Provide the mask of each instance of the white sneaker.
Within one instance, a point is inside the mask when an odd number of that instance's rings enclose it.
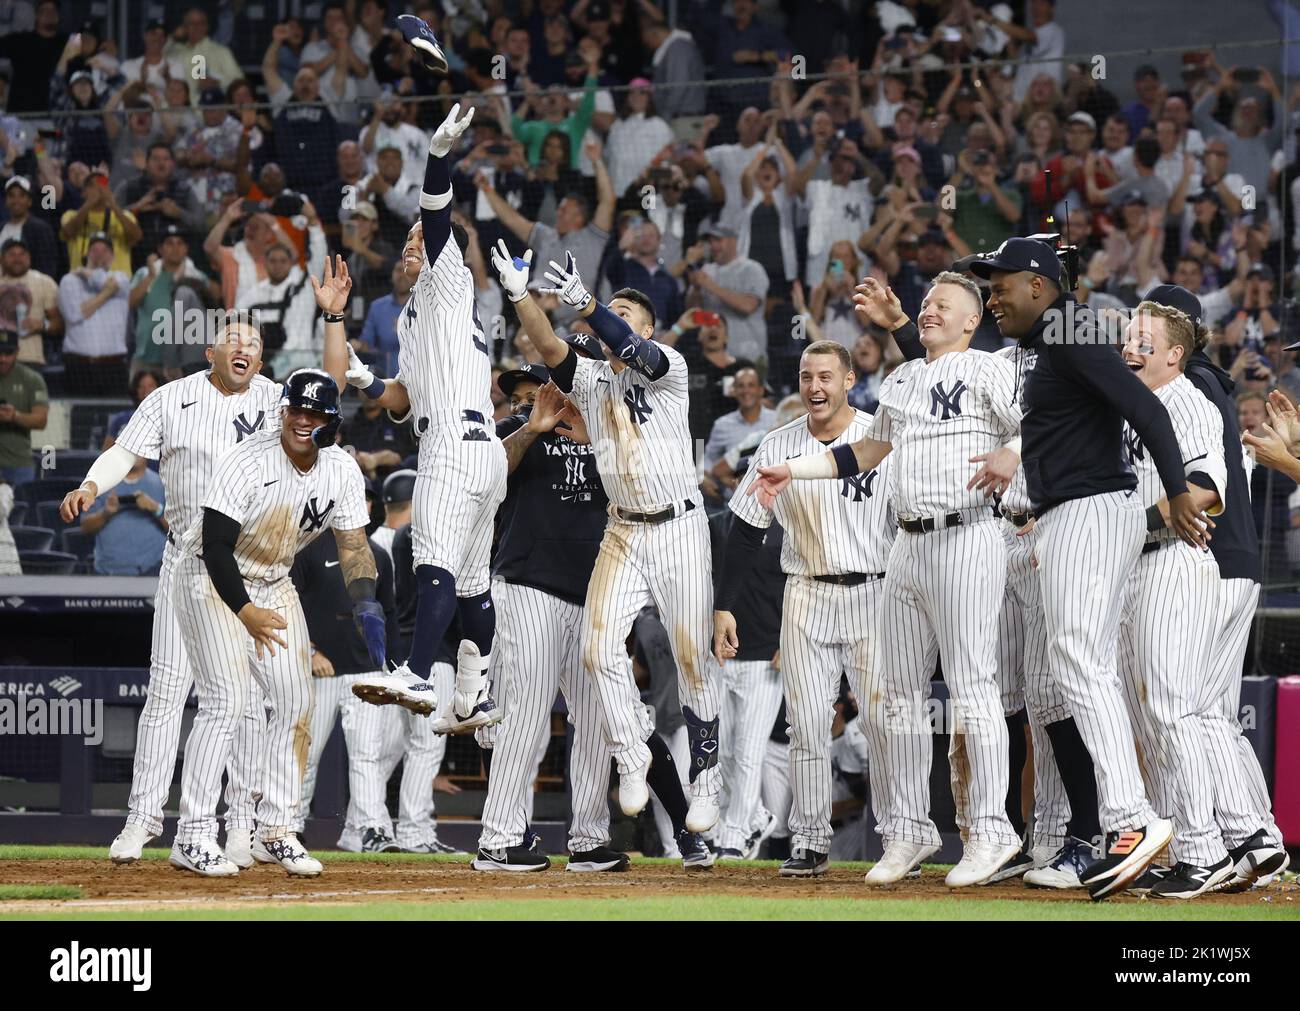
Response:
[[[240,868],[245,869],[252,867],[255,862],[251,852],[253,843],[253,830],[249,828],[236,828],[232,829],[228,827],[226,835],[225,857]]]
[[[138,861],[141,857],[143,847],[155,837],[149,834],[144,828],[128,822],[112,843],[110,847],[110,858],[114,864],[126,864]]]
[[[456,682],[452,697],[444,706],[433,726],[434,734],[455,735],[466,734],[499,723],[504,715],[488,691],[487,672],[490,665],[490,656],[483,656],[472,641],[462,640],[458,649]]]
[[[190,844],[174,843],[169,859],[170,863],[176,867],[209,877],[230,877],[238,875],[240,869],[226,858],[215,839],[204,839]]]
[[[437,698],[432,681],[423,679],[414,674],[407,665],[403,664],[390,673],[364,677],[353,683],[352,690],[355,696],[374,705],[397,704],[418,715],[429,716],[437,710]]]
[[[920,865],[925,859],[939,850],[938,846],[906,841],[891,841],[887,845],[880,861],[864,877],[866,884],[877,885],[893,884],[901,880]]]
[[[642,812],[649,801],[649,791],[647,778],[652,759],[648,759],[640,768],[620,774],[619,795],[620,808],[625,815],[634,817]]]
[[[692,796],[685,822],[685,827],[688,832],[699,833],[706,833],[715,826],[720,816],[720,811],[717,794],[712,796]]]
[[[323,870],[322,864],[307,852],[295,835],[290,834],[274,840],[260,840],[254,846],[252,851],[255,858],[264,862],[278,863],[291,875],[311,877],[320,875]],[[263,859],[263,854],[270,859]]]
[[[1026,885],[1032,887],[1065,890],[1083,888],[1079,875],[1096,859],[1095,851],[1087,842],[1070,836],[1058,852],[1044,865],[1025,872],[1023,879]]]
[[[961,861],[946,875],[945,884],[951,888],[966,887],[986,883],[1011,860],[1019,855],[1021,850],[1020,843],[1001,844],[983,840],[972,840],[966,844]]]

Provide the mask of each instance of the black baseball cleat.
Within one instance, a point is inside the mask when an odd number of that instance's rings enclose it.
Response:
[[[682,829],[677,836],[678,849],[681,854],[684,868],[688,870],[712,868],[715,861],[715,855],[704,840],[702,835]]]
[[[1152,887],[1148,894],[1150,898],[1190,899],[1215,889],[1219,885],[1233,876],[1234,862],[1229,855],[1211,866],[1200,866],[1180,861],[1174,865],[1170,873]]]
[[[1010,880],[1021,876],[1034,867],[1033,857],[1023,849],[984,882],[985,885]]]
[[[803,878],[821,876],[827,872],[829,863],[828,854],[800,847],[794,849],[790,858],[782,863],[778,872],[779,876]]]
[[[1153,865],[1143,872],[1127,890],[1128,894],[1139,896],[1149,895],[1152,889],[1171,873],[1171,868]]]
[[[400,848],[394,839],[381,828],[365,828],[362,835],[361,852],[375,853],[400,851]]]
[[[616,851],[606,846],[599,846],[590,850],[571,854],[565,870],[572,872],[622,872],[628,869],[630,862],[628,854]]]
[[[448,73],[448,62],[440,44],[425,21],[413,15],[405,14],[397,17],[396,23],[404,38],[417,52],[426,68],[431,71],[444,74]]]
[[[1262,828],[1242,844],[1229,850],[1229,855],[1234,864],[1234,873],[1219,890],[1229,894],[1248,890],[1257,882],[1276,874],[1286,866],[1288,859],[1287,851],[1272,843]]]
[[[521,846],[493,850],[479,849],[471,864],[472,868],[479,871],[524,872],[544,871],[550,867],[549,857]]]
[[[1093,901],[1098,901],[1128,888],[1156,858],[1173,838],[1173,825],[1168,819],[1157,818],[1146,826],[1120,832],[1107,833],[1102,857],[1090,865],[1080,877],[1081,884],[1087,888]]]

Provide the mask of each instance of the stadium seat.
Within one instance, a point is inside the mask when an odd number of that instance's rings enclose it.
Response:
[[[86,533],[74,527],[62,530],[60,541],[60,547],[63,552],[76,556],[81,564],[79,568],[83,571],[89,572],[94,553],[95,535]]]
[[[42,501],[37,503],[35,507],[35,525],[58,531],[66,527],[59,512],[62,504],[62,499],[55,501]]]
[[[24,575],[58,575],[75,573],[79,561],[75,555],[54,551],[20,551],[19,556]]]
[[[38,477],[37,479],[26,483],[18,489],[18,494],[22,495],[29,503],[35,504],[47,501],[60,501],[68,492],[80,487],[82,478],[76,477]]]
[[[28,551],[37,552],[47,551],[52,547],[55,537],[55,530],[42,527],[10,526],[15,544],[20,553]]]
[[[54,478],[76,479],[81,480],[100,453],[97,449],[77,450],[70,449],[58,451],[45,460],[41,451],[33,451],[33,461],[44,481]]]
[[[7,521],[9,525],[23,525],[29,504],[25,501],[16,500],[9,514]]]

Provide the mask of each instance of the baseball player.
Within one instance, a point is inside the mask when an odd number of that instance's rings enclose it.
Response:
[[[627,288],[614,293],[607,308],[587,292],[569,253],[564,267],[552,263],[546,277],[556,287],[544,290],[579,312],[610,351],[608,363],[579,358],[573,348],[557,338],[527,290],[531,250],[514,260],[500,242],[491,259],[553,381],[579,410],[596,451],[597,468],[610,503],[609,517],[586,597],[582,627],[582,661],[596,689],[608,741],[620,774],[619,802],[625,814],[635,816],[647,805],[651,786],[677,822],[669,799],[681,791],[670,757],[637,690],[624,642],[643,605],[654,602],[670,635],[678,668],[679,694],[690,739],[690,805],[681,824],[691,835],[707,831],[718,821],[718,701],[707,649],[712,592],[708,525],[695,476],[687,419],[688,379],[686,362],[678,352],[651,339],[654,332],[654,306],[643,293]]]
[[[821,341],[808,345],[800,359],[800,395],[807,414],[766,434],[728,506],[735,517],[725,550],[722,586],[714,615],[714,653],[724,665],[733,664],[745,642],[739,637],[734,607],[762,544],[765,529],[775,520],[784,532],[781,564],[786,580],[780,627],[780,667],[789,723],[791,856],[778,869],[782,877],[814,877],[827,872],[832,835],[831,729],[843,671],[858,699],[879,699],[881,691],[876,665],[877,619],[886,564],[895,528],[890,508],[893,461],[883,459],[880,465],[838,483],[799,483],[767,508],[750,490],[760,486],[760,472],[792,458],[820,457],[827,447],[849,446],[870,432],[873,417],[848,405],[847,394],[856,381],[847,351],[837,342]],[[861,706],[858,717],[870,748],[871,794],[878,826],[888,826],[885,810],[890,801],[884,738],[869,706]],[[776,706],[756,730],[769,733]]]
[[[1156,815],[1145,795],[1115,667],[1115,648],[1123,590],[1142,549],[1146,524],[1134,477],[1122,457],[1122,421],[1127,419],[1153,457],[1169,499],[1170,527],[1184,540],[1204,544],[1204,526],[1186,485],[1182,460],[1167,411],[1110,347],[1101,344],[1092,321],[1074,311],[1071,298],[1062,290],[1060,267],[1053,249],[1038,240],[1013,238],[970,266],[973,273],[992,282],[989,306],[1003,334],[1037,355],[1023,382],[1022,460],[1039,541],[1034,548],[1048,639],[1048,664],[1095,766],[1105,852],[1079,878],[1097,900],[1131,885],[1172,838],[1173,824]]]
[[[352,690],[374,705],[397,704],[425,716],[437,709],[436,689],[428,681],[437,650],[455,612],[460,616],[462,632],[454,691],[433,726],[438,733],[463,733],[500,721],[501,713],[487,687],[496,617],[490,590],[489,564],[495,514],[506,490],[506,457],[492,424],[491,357],[476,307],[473,275],[463,259],[469,237],[451,219],[452,193],[447,155],[473,118],[473,108],[461,119],[458,103],[432,136],[420,200],[421,219],[412,226],[401,259],[408,277],[418,278],[397,326],[401,368],[395,380],[377,380],[353,354],[347,381],[396,415],[413,414],[420,443],[411,528],[414,542],[418,604],[410,658],[391,674],[359,680]]]
[[[382,750],[387,737],[387,727],[401,710],[368,706],[351,692],[351,684],[360,676],[374,671],[372,658],[349,613],[352,606],[335,539],[320,537],[298,553],[289,572],[304,612],[310,639],[310,663],[315,697],[309,730],[311,737],[295,833],[303,832],[313,798],[319,761],[337,720],[341,717],[348,758],[349,803],[345,824],[357,827],[360,851],[383,852],[398,850],[386,806],[387,777],[382,768]],[[395,651],[397,626],[391,558],[371,540],[377,571],[377,596],[384,613],[389,652]]]
[[[118,864],[139,860],[143,846],[162,833],[164,808],[173,776],[184,709],[194,677],[177,624],[171,586],[177,538],[197,520],[210,475],[223,452],[260,430],[278,427],[281,387],[260,375],[263,347],[259,331],[249,318],[229,314],[205,353],[212,368],[159,387],[142,402],[113,445],[94,462],[81,486],[64,497],[60,516],[69,524],[101,494],[121,482],[138,456],[158,460],[165,491],[169,533],[155,596],[148,697],[139,718],[127,823],[110,847],[110,858]],[[249,721],[236,729],[227,797],[227,842],[236,863],[250,867],[254,801],[261,720],[256,707],[249,707]],[[346,359],[342,308],[351,285],[345,261],[327,262],[322,283],[311,277],[318,303],[326,314],[325,368],[341,383]]]
[[[365,533],[364,479],[354,460],[334,443],[340,418],[338,386],[325,371],[303,369],[286,379],[280,428],[263,431],[236,445],[219,461],[202,503],[203,511],[180,539],[172,584],[181,631],[193,664],[200,705],[187,743],[182,775],[181,815],[169,862],[203,876],[225,877],[239,872],[216,845],[215,807],[235,725],[242,719],[255,678],[270,702],[254,858],[279,864],[292,875],[317,876],[322,870],[294,835],[310,741],[308,727],[313,697],[310,658],[311,636],[289,573],[296,554],[330,527],[338,543],[339,567],[374,668],[382,669],[386,651],[383,610],[375,599],[377,570]]]
[[[480,744],[491,734],[492,756],[479,850],[471,865],[482,871],[533,871],[549,867],[548,858],[524,845],[529,817],[528,804],[540,756],[549,740],[550,715],[557,691],[562,691],[574,733],[568,759],[572,818],[569,828],[569,871],[623,871],[630,865],[627,855],[610,848],[608,793],[609,761],[593,687],[579,666],[579,648],[583,601],[605,526],[606,500],[580,415],[554,386],[544,365],[526,365],[500,375],[497,386],[509,398],[512,415],[496,426],[507,453],[510,480],[500,519],[498,545],[493,567],[493,596],[499,611],[496,685],[505,715],[499,726],[480,731]]]
[[[848,477],[877,468],[894,448],[892,504],[901,532],[891,547],[880,597],[881,677],[857,695],[882,713],[868,716],[867,725],[884,720],[890,817],[880,823],[887,844],[881,861],[865,876],[869,884],[888,884],[902,879],[941,846],[938,830],[928,816],[932,743],[922,710],[939,654],[964,741],[969,829],[961,860],[946,877],[948,887],[980,885],[997,877],[1020,853],[1020,841],[1007,816],[1008,744],[997,674],[996,624],[983,620],[986,604],[1004,597],[1007,549],[983,490],[993,480],[987,463],[971,478],[970,461],[1009,455],[1013,474],[1021,415],[1015,368],[1004,359],[968,348],[984,307],[979,287],[963,275],[941,271],[923,299],[918,323],[927,358],[903,363],[880,388],[880,407],[865,434],[830,451],[760,468],[754,488],[762,502],[779,493],[793,478]]]
[[[1259,544],[1249,500],[1249,458],[1237,436],[1234,384],[1228,374],[1213,364],[1203,350],[1211,337],[1202,319],[1199,297],[1176,285],[1160,285],[1147,295],[1147,300],[1181,310],[1196,327],[1196,348],[1187,363],[1185,377],[1216,407],[1224,421],[1223,451],[1228,478],[1224,511],[1217,517],[1210,548],[1218,567],[1220,579],[1215,635],[1204,683],[1204,698],[1198,709],[1213,784],[1215,816],[1234,865],[1234,876],[1222,885],[1221,891],[1242,891],[1284,869],[1288,860],[1279,829],[1274,821],[1267,787],[1255,751],[1244,737],[1239,720],[1240,691],[1245,652],[1259,593],[1260,576]],[[1279,407],[1295,413],[1283,396]],[[1277,405],[1280,394],[1274,393],[1270,402]]]
[[[1019,783],[1025,759],[1021,714],[1027,707],[1033,744],[1034,794],[1034,840],[1028,848],[998,875],[1000,880],[1034,869],[1037,876],[1025,882],[1043,887],[1078,887],[1077,873],[1094,858],[1092,837],[1100,831],[1096,826],[1095,787],[1072,827],[1069,799],[1057,765],[1048,726],[1069,716],[1062,697],[1046,670],[1046,637],[1036,576],[1031,560],[1036,537],[1022,466],[1017,468],[1008,488],[999,495],[998,508],[1007,555],[1007,580],[998,623],[998,682],[1008,729],[1009,769],[1007,816],[1019,834],[1023,829]],[[926,352],[915,324],[908,318],[894,292],[869,276],[855,290],[855,308],[872,322],[889,332],[906,359],[923,358]],[[969,827],[968,785],[960,773],[964,768],[964,735],[952,734],[950,744],[950,766],[958,827],[965,833]],[[995,354],[1008,359],[1021,377],[1033,365],[1034,353],[1006,347]],[[1083,774],[1091,781],[1092,768],[1085,752]],[[1087,842],[1066,834],[1073,827]]]

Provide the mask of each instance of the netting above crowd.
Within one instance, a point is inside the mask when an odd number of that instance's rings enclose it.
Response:
[[[212,309],[248,309],[262,321],[269,374],[320,361],[321,323],[309,280],[331,253],[345,256],[354,282],[348,329],[360,354],[384,375],[396,372],[395,323],[410,290],[396,260],[417,209],[429,133],[457,98],[476,112],[452,179],[485,324],[502,368],[536,358],[486,262],[497,241],[543,266],[568,249],[598,295],[631,285],[652,297],[660,340],[682,349],[692,368],[692,424],[706,493],[720,503],[737,481],[736,447],[771,424],[771,407],[797,387],[797,357],[810,339],[830,338],[850,348],[858,375],[851,402],[868,411],[897,354],[891,340],[852,310],[852,287],[867,273],[890,284],[913,317],[929,280],[964,254],[992,250],[1009,236],[1063,230],[1081,251],[1076,299],[1097,309],[1134,307],[1154,285],[1171,280],[1199,294],[1216,337],[1212,352],[1245,394],[1276,387],[1300,397],[1300,372],[1286,346],[1300,224],[1292,210],[1300,193],[1293,120],[1300,87],[1285,94],[1268,68],[1225,66],[1212,50],[1187,51],[1180,80],[1144,65],[1122,82],[1097,77],[1095,62],[1075,63],[1050,0],[1032,0],[1018,23],[1007,5],[963,1],[854,4],[706,0],[677,3],[675,25],[652,0],[538,0],[412,4],[445,43],[451,74],[431,75],[390,26],[397,10],[375,0],[325,4],[319,21],[253,25],[224,6],[214,25],[200,6],[115,43],[94,23],[69,34],[50,2],[11,4],[0,53],[10,64],[0,128],[5,207],[0,233],[0,329],[17,333],[17,360],[58,397],[121,395],[202,368]],[[29,425],[0,413],[0,463],[13,483],[30,471]],[[1289,493],[1279,482],[1255,504],[1262,525],[1290,529]],[[356,448],[372,464],[393,436],[359,414]],[[574,324],[555,299],[541,296],[559,332]],[[1000,346],[996,324],[986,317],[973,346]],[[1278,48],[1234,51],[1277,65]],[[1242,426],[1263,423],[1247,398]]]

